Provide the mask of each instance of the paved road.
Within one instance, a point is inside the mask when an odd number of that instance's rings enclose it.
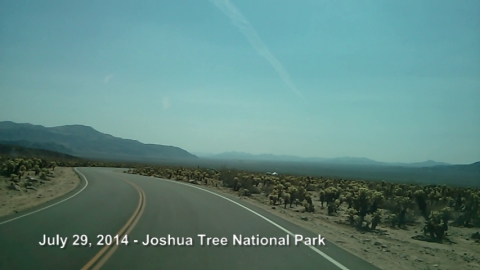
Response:
[[[85,178],[76,190],[50,203],[51,207],[41,210],[45,205],[8,217],[0,218],[0,269],[100,269],[187,269],[371,269],[379,269],[365,261],[337,247],[326,239],[324,245],[307,246],[303,244],[295,245],[294,235],[319,239],[313,233],[234,197],[203,190],[198,186],[167,180],[121,173],[118,169],[102,168],[81,168],[77,169]],[[248,238],[274,238],[278,240],[289,238],[290,246],[263,246],[259,245],[245,246],[234,245],[234,236]],[[128,235],[128,244],[98,246],[98,235],[118,235],[123,239],[123,235]],[[64,248],[60,245],[40,246],[39,242],[43,242],[44,235],[55,240],[57,235],[68,238]],[[143,245],[147,236],[158,239],[162,237],[167,244],[170,236],[170,245],[152,245]],[[77,242],[79,246],[74,246],[74,235],[87,235],[87,246],[82,246],[82,237]],[[225,238],[224,245],[220,243],[207,245],[207,237]],[[201,244],[201,234],[205,235]]]

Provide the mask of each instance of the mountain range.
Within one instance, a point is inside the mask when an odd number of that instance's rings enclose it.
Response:
[[[289,155],[283,155],[261,154],[257,155],[241,152],[225,152],[220,154],[198,153],[196,154],[200,157],[213,159],[236,160],[275,161],[296,162],[302,162],[321,163],[328,164],[363,165],[393,166],[412,167],[427,167],[451,165],[451,164],[429,160],[423,162],[407,163],[393,163],[381,162],[363,157],[345,157],[331,158],[309,157],[307,158]]]
[[[80,125],[69,125],[54,127],[46,127],[39,125],[35,125],[24,123],[20,124],[9,121],[0,122],[0,144],[12,145],[53,151],[83,158],[117,160],[154,161],[178,159],[198,159],[198,157],[178,147],[153,144],[145,144],[135,140],[125,139],[102,133],[88,126]]]
[[[28,148],[48,150],[82,158],[127,161],[144,161],[149,162],[164,161],[187,160],[194,161],[200,158],[214,160],[294,162],[339,165],[397,166],[395,167],[430,168],[451,167],[452,164],[430,160],[413,163],[390,163],[377,161],[363,157],[344,157],[330,158],[310,157],[306,158],[290,155],[282,155],[262,154],[258,155],[242,152],[226,152],[218,154],[198,153],[198,157],[178,147],[153,144],[145,144],[135,140],[125,139],[102,133],[88,126],[80,125],[69,125],[53,127],[47,127],[24,123],[19,124],[9,121],[0,122],[0,144],[7,145],[14,145]],[[472,166],[476,171],[479,166]]]
[[[445,184],[480,187],[480,162],[463,165],[455,165],[429,160],[424,162],[410,163],[389,163],[377,161],[363,157],[320,158],[316,157],[308,158],[285,155],[255,155],[247,153],[229,152],[218,154],[198,153],[198,157],[178,147],[152,144],[145,144],[135,140],[125,139],[102,133],[88,126],[78,125],[71,125],[55,127],[47,127],[29,124],[19,124],[12,122],[0,122],[0,154],[6,154],[12,156],[26,156],[49,157],[56,159],[72,159],[81,158],[85,159],[142,163],[147,164],[168,164],[174,166],[199,166],[213,168],[232,168],[251,171],[264,172],[276,172],[280,174],[291,174],[320,176],[350,179],[377,180],[395,181],[404,183]],[[47,150],[52,152],[36,151],[35,149]]]

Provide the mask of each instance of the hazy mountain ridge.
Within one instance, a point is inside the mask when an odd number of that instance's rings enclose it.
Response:
[[[50,159],[73,160],[78,161],[82,159],[71,155],[63,153],[43,149],[33,148],[26,147],[17,145],[7,144],[0,143],[0,154],[9,155],[7,156],[16,157],[37,158]]]
[[[38,149],[51,151],[66,154],[72,154],[70,149],[67,148],[62,145],[54,143],[42,143],[27,141],[26,140],[10,141],[0,140],[0,144],[4,145],[17,146],[32,149]]]
[[[395,166],[416,167],[450,166],[451,164],[429,160],[423,162],[405,163],[390,163],[377,161],[363,157],[343,157],[331,158],[309,157],[305,158],[291,155],[284,155],[262,154],[256,155],[243,152],[236,152],[227,152],[216,154],[210,154],[204,153],[198,156],[202,157],[216,159],[241,160],[275,161],[309,162],[316,162],[328,164],[340,164],[363,165]]]
[[[23,123],[19,124],[10,121],[0,122],[0,140],[5,144],[22,146],[32,148],[50,150],[85,158],[118,159],[125,160],[150,159],[196,159],[198,158],[180,147],[151,144],[144,144],[138,141],[129,139],[124,139],[100,132],[88,126],[80,125],[70,125],[54,127],[48,127]]]

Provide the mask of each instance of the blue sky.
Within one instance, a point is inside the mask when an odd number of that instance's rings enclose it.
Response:
[[[0,1],[0,119],[49,126],[72,124],[88,125],[102,132],[143,142],[177,146],[194,153],[201,152],[215,153],[231,151],[325,157],[365,157],[388,162],[415,162],[430,159],[452,163],[472,163],[480,160],[480,1],[446,1],[372,1],[267,1],[263,0],[247,1],[106,1]]]

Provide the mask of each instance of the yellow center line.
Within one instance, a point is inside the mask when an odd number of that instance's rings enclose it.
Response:
[[[143,212],[145,204],[145,195],[143,191],[136,185],[127,180],[122,179],[134,187],[137,191],[139,195],[139,201],[137,206],[134,212],[127,222],[120,230],[117,234],[120,240],[123,236],[123,233],[129,228],[128,232],[124,235],[128,235],[138,221]],[[109,253],[104,257],[94,269],[99,269],[114,252],[118,246],[114,241],[111,245],[107,245],[102,248],[86,265],[81,268],[81,270],[86,270],[88,269],[99,260],[99,259],[109,248],[113,246]]]
[[[118,245],[114,245],[108,252],[98,263],[92,270],[98,270],[112,255],[116,250],[118,247]],[[139,213],[134,221],[128,229],[125,235],[129,235],[130,233],[133,229],[142,215],[145,207],[145,200],[144,202]],[[132,183],[130,184],[134,185],[143,195],[144,201],[145,199],[145,195],[143,191],[139,187]]]

